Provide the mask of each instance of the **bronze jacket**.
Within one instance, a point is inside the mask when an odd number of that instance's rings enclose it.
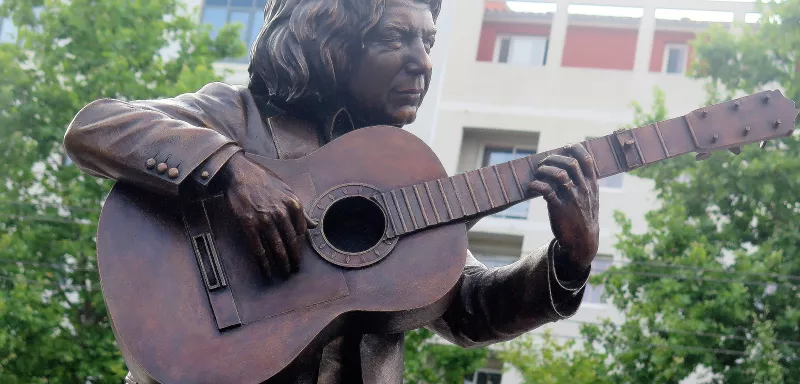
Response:
[[[64,144],[69,156],[79,168],[91,175],[132,183],[157,193],[178,198],[181,184],[192,183],[205,187],[230,157],[239,150],[275,158],[298,158],[319,147],[318,132],[307,132],[282,119],[280,113],[271,116],[259,107],[248,88],[213,82],[198,91],[169,99],[130,102],[110,99],[96,100],[80,110],[66,131]],[[457,294],[444,314],[430,325],[429,330],[462,347],[482,346],[511,339],[544,324],[557,321],[573,315],[580,305],[588,275],[566,282],[556,277],[551,243],[512,264],[501,268],[488,269],[470,254],[465,265]],[[297,377],[295,383],[309,384],[366,383],[401,383],[403,370],[403,335],[367,335],[337,339],[324,348],[318,360],[308,366],[306,377]],[[330,130],[337,117],[331,113],[329,122]]]

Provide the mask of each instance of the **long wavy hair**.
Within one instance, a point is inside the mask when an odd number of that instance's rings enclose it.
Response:
[[[324,102],[331,97],[335,97],[339,86],[345,81],[354,60],[360,55],[365,37],[370,30],[377,25],[384,12],[386,0],[268,0],[265,9],[265,23],[251,50],[249,90],[255,95],[283,104],[293,104],[299,102]],[[429,5],[435,22],[440,12],[442,0],[415,0]]]

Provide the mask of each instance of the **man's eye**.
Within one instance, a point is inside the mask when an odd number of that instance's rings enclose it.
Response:
[[[402,48],[403,44],[403,43],[400,38],[396,37],[392,38],[386,38],[385,43],[392,49],[398,49]]]

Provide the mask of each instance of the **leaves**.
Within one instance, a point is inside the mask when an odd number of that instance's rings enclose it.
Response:
[[[83,175],[65,157],[61,143],[67,125],[82,106],[102,97],[129,99],[160,98],[198,89],[206,83],[222,79],[212,65],[221,58],[245,53],[235,27],[227,27],[212,40],[207,28],[197,25],[177,0],[5,0],[0,7],[0,17],[10,16],[19,27],[17,44],[0,44],[0,103],[6,107],[0,112],[0,176],[6,188],[0,190],[0,383],[119,383],[126,370],[116,347],[101,293],[95,262],[95,235],[100,206],[112,183]]]
[[[676,383],[703,367],[711,370],[717,383],[781,383],[800,376],[800,343],[791,343],[800,339],[798,308],[800,301],[800,239],[794,226],[800,205],[797,193],[800,181],[793,171],[800,168],[800,142],[794,136],[767,150],[746,146],[740,156],[720,153],[701,163],[687,156],[636,171],[636,175],[653,180],[659,207],[647,213],[648,232],[635,233],[628,219],[618,214],[616,218],[621,228],[616,247],[629,264],[612,268],[598,278],[612,302],[627,318],[622,325],[590,326],[582,330],[589,340],[608,352],[615,362],[614,381],[624,383]],[[694,42],[697,54],[694,77],[709,79],[710,101],[781,84],[793,100],[798,101],[796,82],[797,50],[800,46],[800,24],[786,20],[800,20],[800,1],[787,0],[771,7],[783,22],[777,23],[771,12],[758,29],[746,27],[738,36],[720,28],[711,28]],[[664,118],[663,100],[658,100],[650,113],[638,108],[636,125]]]
[[[484,365],[489,355],[489,350],[485,348],[465,349],[445,343],[441,340],[436,339],[434,333],[427,329],[423,328],[406,333],[404,349],[405,362],[404,369],[404,382],[408,383],[443,384],[463,384],[464,376],[473,372]]]

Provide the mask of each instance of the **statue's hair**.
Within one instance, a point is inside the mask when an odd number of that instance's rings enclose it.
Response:
[[[384,12],[386,0],[269,0],[265,8],[265,23],[251,50],[251,57],[249,69],[250,81],[249,88],[254,94],[287,104],[303,100],[313,99],[318,101],[333,95],[350,70],[353,60],[360,52],[366,34],[378,23]],[[438,18],[442,0],[415,0],[429,5],[434,19]]]

